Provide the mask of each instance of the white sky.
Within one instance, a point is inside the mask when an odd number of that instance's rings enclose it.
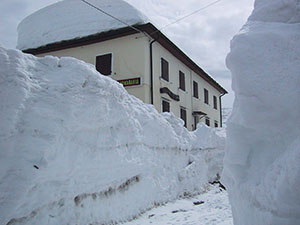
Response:
[[[225,60],[226,56],[229,51],[230,41],[234,34],[236,34],[246,21],[253,8],[254,0],[223,0],[215,4],[194,15],[164,29],[163,32],[165,34],[204,70],[220,83],[230,94],[223,97],[223,107],[231,107],[234,97],[231,88],[231,79],[230,74],[225,65]],[[183,1],[173,0],[125,0],[129,3],[134,6],[150,18],[156,27],[159,28],[180,18],[215,1],[216,0],[187,0]],[[41,8],[53,3],[58,2],[58,0],[1,0],[0,5],[0,44],[7,48],[15,48],[17,37],[17,26],[20,21],[28,15]]]

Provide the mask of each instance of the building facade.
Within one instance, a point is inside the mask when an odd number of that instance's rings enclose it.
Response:
[[[182,118],[185,122],[185,126],[190,130],[194,130],[199,122],[203,122],[212,127],[218,127],[222,126],[221,97],[228,92],[223,88],[196,64],[151,23],[135,26],[136,30],[131,27],[127,27],[81,38],[46,45],[38,48],[22,50],[25,52],[40,56],[51,55],[60,57],[65,56],[71,56],[93,64],[100,73],[109,77],[122,83],[128,92],[137,97],[146,103],[153,104],[159,112],[171,111],[176,116]]]

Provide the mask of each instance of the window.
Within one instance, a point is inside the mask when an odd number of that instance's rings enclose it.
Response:
[[[204,102],[207,104],[209,104],[209,95],[208,90],[204,88]]]
[[[164,80],[169,81],[169,65],[168,61],[164,60],[166,59],[161,58],[161,76]]]
[[[100,55],[96,57],[96,70],[99,72],[103,75],[112,75],[112,53],[107,54],[101,55]]]
[[[194,117],[194,130],[198,129],[197,128],[197,124],[199,123],[199,117],[200,116],[196,115]]]
[[[205,124],[208,126],[210,126],[210,119],[211,118],[207,117],[205,119]]]
[[[162,112],[170,112],[170,105],[169,101],[162,99]]]
[[[218,125],[218,121],[214,121],[214,125],[217,129]]]
[[[184,126],[187,127],[187,122],[186,109],[185,108],[181,108],[180,111],[180,117],[184,122]]]
[[[181,71],[179,71],[179,88],[184,91],[185,91],[185,74]]]
[[[217,97],[215,96],[213,96],[214,109],[217,109]]]
[[[195,98],[199,98],[198,91],[198,83],[194,81],[193,82],[193,95]]]

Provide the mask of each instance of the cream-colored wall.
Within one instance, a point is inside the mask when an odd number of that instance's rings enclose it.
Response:
[[[142,78],[142,86],[135,86],[126,88],[129,93],[133,95],[137,96],[146,103],[150,103],[150,93],[149,48],[149,39],[142,34],[136,34],[123,37],[98,43],[71,48],[38,55],[39,56],[51,55],[60,57],[67,56],[75,57],[76,58],[95,65],[96,56],[101,55],[107,53],[113,53],[113,75],[108,76],[115,80],[119,80],[140,77]]]
[[[162,111],[162,98],[166,99],[170,101],[170,110],[178,117],[180,117],[180,108],[185,107],[187,114],[187,126],[189,130],[193,130],[194,120],[192,113],[194,111],[201,111],[207,113],[213,128],[215,119],[220,126],[219,101],[219,97],[220,93],[203,79],[186,66],[156,41],[153,45],[153,78],[154,86],[153,99],[155,108],[160,112]],[[71,56],[95,65],[96,56],[108,53],[113,53],[113,75],[109,76],[113,79],[118,80],[140,77],[142,78],[142,86],[127,87],[126,90],[131,94],[139,98],[146,103],[150,103],[150,44],[149,39],[142,34],[136,34],[115,39],[93,44],[53,52],[39,55],[39,56],[52,55],[60,57],[65,56]],[[169,82],[165,81],[161,78],[161,57],[169,62]],[[160,94],[160,88],[167,87],[174,93],[180,96],[180,101],[174,101],[166,94]],[[179,70],[185,74],[185,85],[186,91],[179,90]],[[193,80],[198,83],[198,87],[199,99],[193,98]],[[204,103],[204,86],[209,92],[209,105]],[[218,104],[218,110],[213,108],[213,95],[217,96]],[[205,122],[204,118],[199,122]]]
[[[210,119],[210,126],[214,128],[214,121],[218,121],[218,126],[220,126],[220,122],[219,101],[220,92],[217,90],[202,78],[186,66],[168,51],[164,48],[158,43],[155,43],[153,47],[153,57],[154,91],[154,104],[157,109],[161,112],[161,104],[162,98],[169,100],[170,104],[170,110],[176,115],[174,116],[180,117],[180,108],[182,107],[186,108],[187,114],[187,126],[190,131],[194,128],[194,118],[191,114],[195,111],[201,111],[207,114]],[[161,57],[168,61],[169,65],[169,83],[161,78]],[[180,101],[175,101],[170,98],[167,94],[160,94],[158,90],[162,87],[167,87],[175,94],[180,96]],[[179,87],[179,70],[185,74],[185,86],[186,90],[182,91]],[[198,89],[199,99],[193,97],[193,81],[196,81],[198,84]],[[204,103],[204,87],[209,91],[209,105]],[[217,110],[213,108],[213,98],[214,94],[217,98],[218,104]],[[201,122],[205,122],[205,116],[199,121]]]
[[[214,121],[218,121],[218,126],[220,126],[220,117],[219,104],[219,100],[220,92],[218,91],[207,82],[194,72],[192,73],[193,77],[193,81],[194,79],[198,84],[199,99],[193,98],[193,101],[194,111],[201,111],[207,114],[207,118],[208,116],[210,120],[210,126],[214,128]],[[209,104],[204,103],[204,88],[208,90],[209,96]],[[214,109],[213,100],[213,96],[217,96],[217,109]],[[199,121],[201,122],[205,122],[205,117],[201,117],[203,118]]]

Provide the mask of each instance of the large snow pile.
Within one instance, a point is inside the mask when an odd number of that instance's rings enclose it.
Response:
[[[115,19],[101,12],[80,0],[63,0],[42,9],[26,17],[18,26],[18,41],[17,48],[22,50],[30,48],[34,48],[61,41],[73,39],[95,34],[124,27],[130,25],[143,24],[149,21],[149,19],[135,8],[122,0],[89,0],[87,2],[124,22],[122,23]]]
[[[300,87],[300,51],[300,7],[299,0],[256,0],[254,10],[248,21],[244,26],[239,34],[234,37],[231,43],[231,51],[227,58],[227,64],[232,73],[233,79],[233,88],[236,97],[232,114],[227,125],[227,144],[224,165],[223,181],[228,189],[235,224],[251,225],[255,224],[262,225],[290,225],[300,224]]]
[[[147,105],[127,93],[120,84],[96,72],[93,66],[72,58],[58,58],[50,56],[39,58],[24,54],[19,51],[0,48],[0,224],[101,224],[132,219],[140,213],[158,204],[186,195],[202,191],[208,181],[213,181],[221,170],[224,139],[215,135],[209,127],[201,126],[196,132],[188,132],[183,126],[183,121],[168,113],[159,114],[152,105]],[[211,140],[212,136],[216,140],[215,145]]]

